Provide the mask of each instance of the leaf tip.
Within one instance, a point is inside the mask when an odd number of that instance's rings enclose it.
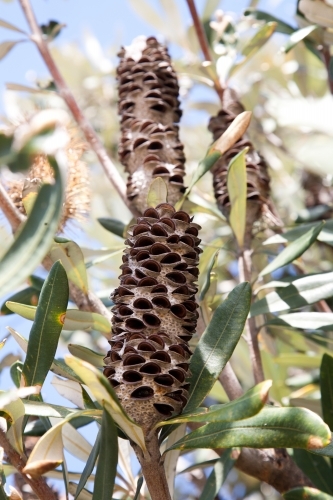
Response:
[[[37,477],[50,471],[54,469],[62,463],[62,460],[53,461],[49,460],[39,460],[26,465],[23,470],[24,473],[29,475],[33,477]]]
[[[263,382],[262,385],[260,393],[260,398],[263,403],[267,402],[269,390],[272,386],[272,380],[267,380]]]

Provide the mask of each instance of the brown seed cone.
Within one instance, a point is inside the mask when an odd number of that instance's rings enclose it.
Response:
[[[185,174],[184,169],[185,158],[182,145],[179,140],[177,123],[181,116],[178,97],[179,88],[176,75],[171,65],[170,57],[165,46],[161,44],[153,37],[148,38],[139,37],[128,47],[122,48],[119,54],[120,62],[117,71],[117,76],[119,83],[119,113],[121,117],[121,143],[119,149],[120,160],[129,174],[127,185],[127,197],[141,214],[146,207],[149,187],[154,177],[161,176],[167,184],[168,190],[168,202],[173,205],[177,202],[184,191],[183,178]]]
[[[260,219],[264,215],[268,217],[274,224],[280,225],[279,220],[273,211],[273,208],[269,199],[270,189],[270,180],[267,165],[263,157],[254,149],[253,145],[245,133],[223,157],[217,161],[212,170],[213,176],[213,185],[218,206],[222,213],[228,218],[230,213],[230,203],[227,186],[227,176],[229,161],[246,147],[250,147],[246,157],[247,189],[247,233],[251,232],[253,224]],[[224,133],[236,116],[245,111],[243,106],[239,101],[236,92],[232,89],[226,88],[223,95],[223,108],[216,116],[211,118],[208,127],[212,134],[215,141]]]
[[[60,229],[63,229],[69,219],[82,220],[89,211],[90,203],[89,178],[87,165],[81,159],[86,147],[84,143],[73,135],[65,150],[67,159],[68,168],[67,183],[65,191],[65,201],[63,206],[62,217],[60,223]],[[20,179],[13,181],[7,183],[7,190],[9,195],[16,206],[21,213],[26,214],[22,200],[28,190],[35,190],[42,182],[51,182],[54,176],[53,171],[48,161],[47,156],[43,154],[38,154],[35,158],[28,172],[25,180]]]
[[[302,175],[302,185],[306,193],[305,205],[308,209],[320,205],[327,205],[332,206],[333,202],[333,187],[329,181],[325,186],[326,180],[320,176],[310,172],[304,171]],[[330,217],[330,213],[332,212],[332,209],[328,209],[326,213],[320,215],[319,219],[326,218]]]
[[[106,365],[104,373],[108,378],[127,413],[139,424],[148,430],[156,423],[174,414],[180,414],[187,401],[189,386],[186,382],[191,354],[188,344],[196,328],[198,313],[194,295],[197,291],[195,284],[198,276],[199,244],[201,240],[197,237],[200,226],[192,222],[188,214],[182,211],[176,212],[171,205],[165,203],[153,208],[148,208],[129,232],[129,237],[126,241],[127,247],[124,251],[120,285],[114,292],[112,297],[115,303],[113,310],[113,336],[110,342],[111,348],[105,359]]]

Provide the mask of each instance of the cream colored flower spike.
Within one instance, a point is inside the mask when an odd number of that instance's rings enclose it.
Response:
[[[146,202],[150,184],[155,177],[162,177],[168,186],[168,202],[174,205],[179,199],[184,191],[183,179],[185,158],[182,145],[179,140],[177,123],[181,116],[178,97],[179,88],[176,75],[172,67],[167,49],[154,38],[139,37],[133,41],[132,45],[121,50],[119,54],[120,61],[117,73],[119,84],[119,113],[121,117],[121,143],[119,149],[120,160],[129,174],[127,186],[127,197],[141,214],[147,206]]]
[[[131,228],[124,252],[120,285],[114,292],[112,297],[115,303],[113,310],[113,336],[110,342],[111,348],[105,359],[106,365],[104,373],[114,388],[124,408],[131,418],[148,430],[158,422],[170,416],[180,414],[187,401],[189,386],[186,382],[191,354],[188,343],[195,331],[198,315],[195,297],[198,274],[199,246],[200,240],[197,236],[200,226],[192,222],[189,215],[182,211],[176,212],[172,206],[165,203],[153,208],[148,208]]]

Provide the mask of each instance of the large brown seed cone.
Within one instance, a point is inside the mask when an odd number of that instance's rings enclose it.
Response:
[[[177,123],[181,115],[178,97],[179,88],[176,74],[173,69],[167,49],[154,38],[139,37],[128,47],[122,48],[119,54],[120,62],[117,71],[117,76],[119,83],[119,113],[121,117],[121,141],[119,149],[120,160],[129,174],[127,186],[127,196],[138,212],[142,212],[147,207],[147,197],[152,180],[160,175],[166,182],[168,189],[168,202],[174,205],[179,199],[184,191],[183,178],[185,174],[184,169],[185,158],[182,145],[179,140]]]
[[[247,232],[251,231],[253,225],[256,221],[260,220],[263,215],[267,216],[273,223],[279,225],[279,220],[274,213],[269,197],[270,193],[270,181],[267,164],[264,159],[254,148],[252,143],[245,133],[234,145],[231,149],[218,160],[214,166],[212,171],[213,175],[213,185],[218,206],[222,213],[228,218],[230,213],[230,203],[227,186],[227,176],[229,161],[246,147],[250,147],[246,156],[247,190]],[[223,95],[223,107],[216,116],[211,118],[209,124],[208,129],[212,132],[214,141],[218,139],[226,130],[235,118],[244,111],[244,107],[239,101],[236,92],[232,89],[226,88]]]
[[[110,342],[111,348],[105,359],[106,365],[104,373],[114,388],[124,408],[131,418],[147,430],[160,421],[174,414],[179,414],[187,402],[189,386],[185,380],[189,375],[189,361],[191,354],[188,343],[196,329],[198,313],[194,295],[198,291],[195,283],[198,277],[199,245],[198,231],[201,227],[192,222],[189,215],[182,211],[177,211],[170,205],[165,203],[153,208],[148,208],[129,232],[129,237],[126,241],[127,247],[124,251],[120,285],[112,295],[115,305],[113,309],[113,336]]]

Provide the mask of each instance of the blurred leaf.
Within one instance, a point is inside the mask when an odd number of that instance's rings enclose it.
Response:
[[[295,449],[293,454],[293,458],[296,463],[300,468],[312,482],[314,486],[326,493],[333,494],[333,486],[332,473],[331,469],[325,459],[319,455],[315,455],[304,450],[299,449]]]
[[[143,482],[143,476],[140,476],[138,479],[137,484],[137,488],[133,500],[139,500],[140,496],[140,493]]]
[[[321,401],[323,416],[324,421],[328,424],[332,431],[333,429],[333,357],[327,354],[324,354],[322,360],[320,368],[320,381],[321,397]]]
[[[14,41],[5,41],[1,43],[0,44],[0,60],[4,58],[17,44],[27,41],[25,40],[18,40]]]
[[[249,284],[245,282],[240,284],[232,291],[224,302],[218,306],[207,329],[201,337],[192,357],[190,364],[190,368],[192,375],[192,380],[189,399],[186,408],[186,412],[195,409],[203,400],[210,391],[219,375],[232,354],[241,336],[248,313],[251,299],[251,288]]]
[[[42,24],[40,27],[43,34],[46,35],[49,40],[52,40],[58,36],[63,27],[66,27],[66,24],[62,24],[57,21],[51,20],[46,24]]]
[[[260,413],[249,419],[227,423],[209,423],[188,434],[171,448],[189,449],[204,448],[227,448],[239,446],[254,447],[252,448],[287,447],[313,449],[325,446],[330,442],[330,433],[328,427],[316,414],[301,408],[287,408],[265,407]]]
[[[77,412],[77,408],[70,408],[63,406],[55,405],[39,401],[26,400],[22,399],[25,407],[25,411],[26,415],[28,415],[44,417],[65,418]]]
[[[193,464],[188,467],[187,467],[179,472],[178,475],[189,472],[193,471],[191,470],[201,469],[214,466],[218,459],[213,459],[211,460],[207,460],[202,462],[196,463]]]
[[[220,3],[220,0],[206,0],[202,14],[201,18],[203,22],[204,21],[209,20],[218,8]]]
[[[4,408],[5,406],[10,404],[11,402],[15,401],[20,398],[24,398],[34,394],[37,394],[39,392],[38,388],[34,387],[24,387],[12,389],[8,391],[0,393],[0,408]]]
[[[68,309],[66,312],[66,316],[64,320],[63,328],[70,331],[92,329],[109,334],[111,330],[111,325],[108,319],[98,313],[93,313],[86,311],[81,311],[77,309]],[[36,315],[37,308],[33,306],[6,301],[6,306],[12,311],[29,320],[34,320]]]
[[[247,189],[246,156],[249,149],[248,146],[235,156],[230,162],[228,168],[227,185],[231,207],[229,221],[238,243],[239,247],[243,248],[246,222],[246,211]]]
[[[175,206],[176,210],[180,209],[185,200],[190,193],[194,185],[202,178],[204,174],[208,172],[221,157],[225,153],[244,135],[250,123],[252,113],[248,111],[245,111],[236,116],[236,117],[219,139],[215,141],[211,147],[209,148],[205,157],[199,164],[193,175],[193,176],[189,185],[180,201]]]
[[[26,35],[26,32],[25,32],[16,26],[2,19],[0,19],[0,27],[1,27],[17,32],[21,33]]]
[[[78,287],[82,291],[86,294],[88,293],[88,281],[83,253],[78,244],[73,241],[71,241],[61,238],[55,237],[55,245],[51,249],[49,254],[53,262],[54,262],[60,259],[67,273],[68,279]]]
[[[200,293],[199,297],[199,301],[203,301],[206,294],[210,287],[211,279],[211,273],[214,266],[219,253],[218,249],[213,255],[210,260],[208,265],[204,272],[204,279],[202,287]]]
[[[274,22],[276,23],[276,27],[275,31],[282,33],[288,34],[292,34],[295,30],[297,28],[295,28],[281,20],[270,14],[263,11],[248,8],[244,11],[244,15],[253,17],[258,20],[269,22]]]
[[[288,246],[269,264],[260,272],[259,276],[263,276],[276,270],[290,263],[294,260],[302,255],[316,240],[324,225],[324,223],[318,223],[307,232],[294,241]]]
[[[27,92],[31,94],[50,94],[51,91],[46,89],[30,87],[25,85],[13,83],[6,83],[5,85],[7,90],[18,91]]]
[[[284,366],[290,366],[306,368],[318,368],[320,364],[321,356],[316,355],[310,356],[308,354],[295,352],[293,353],[282,353],[281,355],[274,358],[274,362]]]
[[[62,208],[62,183],[59,169],[56,163],[49,158],[49,160],[55,168],[55,183],[42,185],[31,213],[25,222],[16,233],[14,242],[2,257],[0,263],[0,295],[4,295],[14,288],[27,278],[44,257],[50,247],[55,231],[57,230]],[[16,265],[19,261],[20,265]]]
[[[164,467],[170,495],[171,498],[174,498],[175,480],[176,470],[179,457],[180,453],[180,450],[172,450],[166,454],[164,463]],[[170,433],[165,442],[165,447],[166,449],[172,446],[176,442],[184,436],[186,432],[186,425],[184,424],[176,427],[174,431]]]
[[[309,312],[300,312],[298,313],[292,313],[278,316],[278,318],[293,327],[296,328],[313,330],[326,327],[333,325],[333,313]]]
[[[333,295],[333,272],[319,274],[301,277],[291,282],[291,284],[285,287],[269,293],[263,298],[257,301],[252,305],[250,310],[251,316],[272,312],[287,311],[291,309],[300,308],[316,302],[320,300],[328,298]]]
[[[168,194],[167,187],[165,182],[162,177],[157,177],[151,182],[147,198],[147,207],[155,207],[162,203],[166,203]]]
[[[209,408],[199,408],[192,412],[185,412],[165,422],[160,422],[157,426],[177,423],[190,422],[231,422],[249,418],[255,415],[261,411],[267,401],[269,388],[272,386],[272,381],[268,380],[261,383],[252,388],[239,398],[225,404],[214,405]]]
[[[263,244],[265,245],[272,244],[276,244],[295,241],[298,238],[306,234],[310,230],[318,226],[318,223],[309,223],[296,226],[282,234],[277,234],[267,239]],[[317,238],[319,241],[333,244],[333,220],[327,220]]]
[[[301,41],[309,35],[319,27],[319,26],[315,25],[311,25],[298,30],[291,34],[287,43],[283,46],[281,50],[286,53],[287,53],[293,48]]]
[[[63,378],[59,378],[55,376],[52,377],[51,384],[61,396],[67,399],[80,409],[85,409],[83,398],[81,385],[77,382],[70,380],[64,380]]]
[[[37,306],[40,293],[33,287],[28,287],[23,289],[9,297],[8,302],[19,303],[32,306]],[[14,313],[7,307],[5,301],[1,307],[0,315],[9,315]]]
[[[333,496],[327,495],[329,494],[324,493],[317,489],[309,487],[301,487],[290,490],[282,495],[285,500],[332,500]]]
[[[127,416],[122,408],[114,391],[106,377],[90,364],[78,359],[71,357],[66,357],[66,362],[79,376],[83,380],[84,384],[88,386],[90,390],[99,403],[105,407],[115,421],[131,440],[138,444],[145,451],[145,444],[143,432],[140,426],[136,424]]]
[[[96,476],[94,484],[93,500],[110,500],[113,491],[117,469],[118,457],[118,440],[116,427],[114,422],[108,411],[104,409],[103,413],[101,431],[100,449],[96,472]]]
[[[101,430],[99,430],[98,434],[93,447],[90,454],[79,480],[75,494],[74,500],[79,499],[79,495],[86,484],[95,466],[100,449],[101,439]]]
[[[230,449],[231,450],[225,450],[220,458],[215,463],[212,471],[208,477],[200,497],[200,500],[214,500],[218,494],[229,473],[233,466],[235,461],[239,455],[234,450]]]
[[[124,238],[125,228],[126,230],[126,225],[121,221],[116,219],[108,218],[97,218],[98,222],[107,230],[116,235],[122,238]]]
[[[313,3],[313,1],[307,0],[301,0],[298,5],[298,8],[308,21],[327,27],[333,27],[332,12],[332,7],[327,3],[319,2],[317,6],[317,2]]]
[[[23,365],[22,361],[17,361],[13,363],[10,369],[10,373],[12,380],[17,388],[19,388],[21,379]]]
[[[45,279],[43,279],[35,275],[30,275],[27,280],[30,286],[31,286],[37,290],[37,291],[41,291],[42,288],[45,281]]]
[[[104,359],[105,355],[97,353],[90,349],[80,345],[73,344],[69,344],[68,347],[69,352],[74,356],[86,361],[96,367],[103,367],[104,365]]]
[[[56,351],[60,334],[62,330],[68,301],[69,293],[67,276],[65,270],[60,262],[56,262],[52,267],[41,291],[39,303],[37,307],[36,314],[30,333],[27,350],[27,353],[22,372],[22,381],[25,386],[34,385],[42,386],[53,361]]]

